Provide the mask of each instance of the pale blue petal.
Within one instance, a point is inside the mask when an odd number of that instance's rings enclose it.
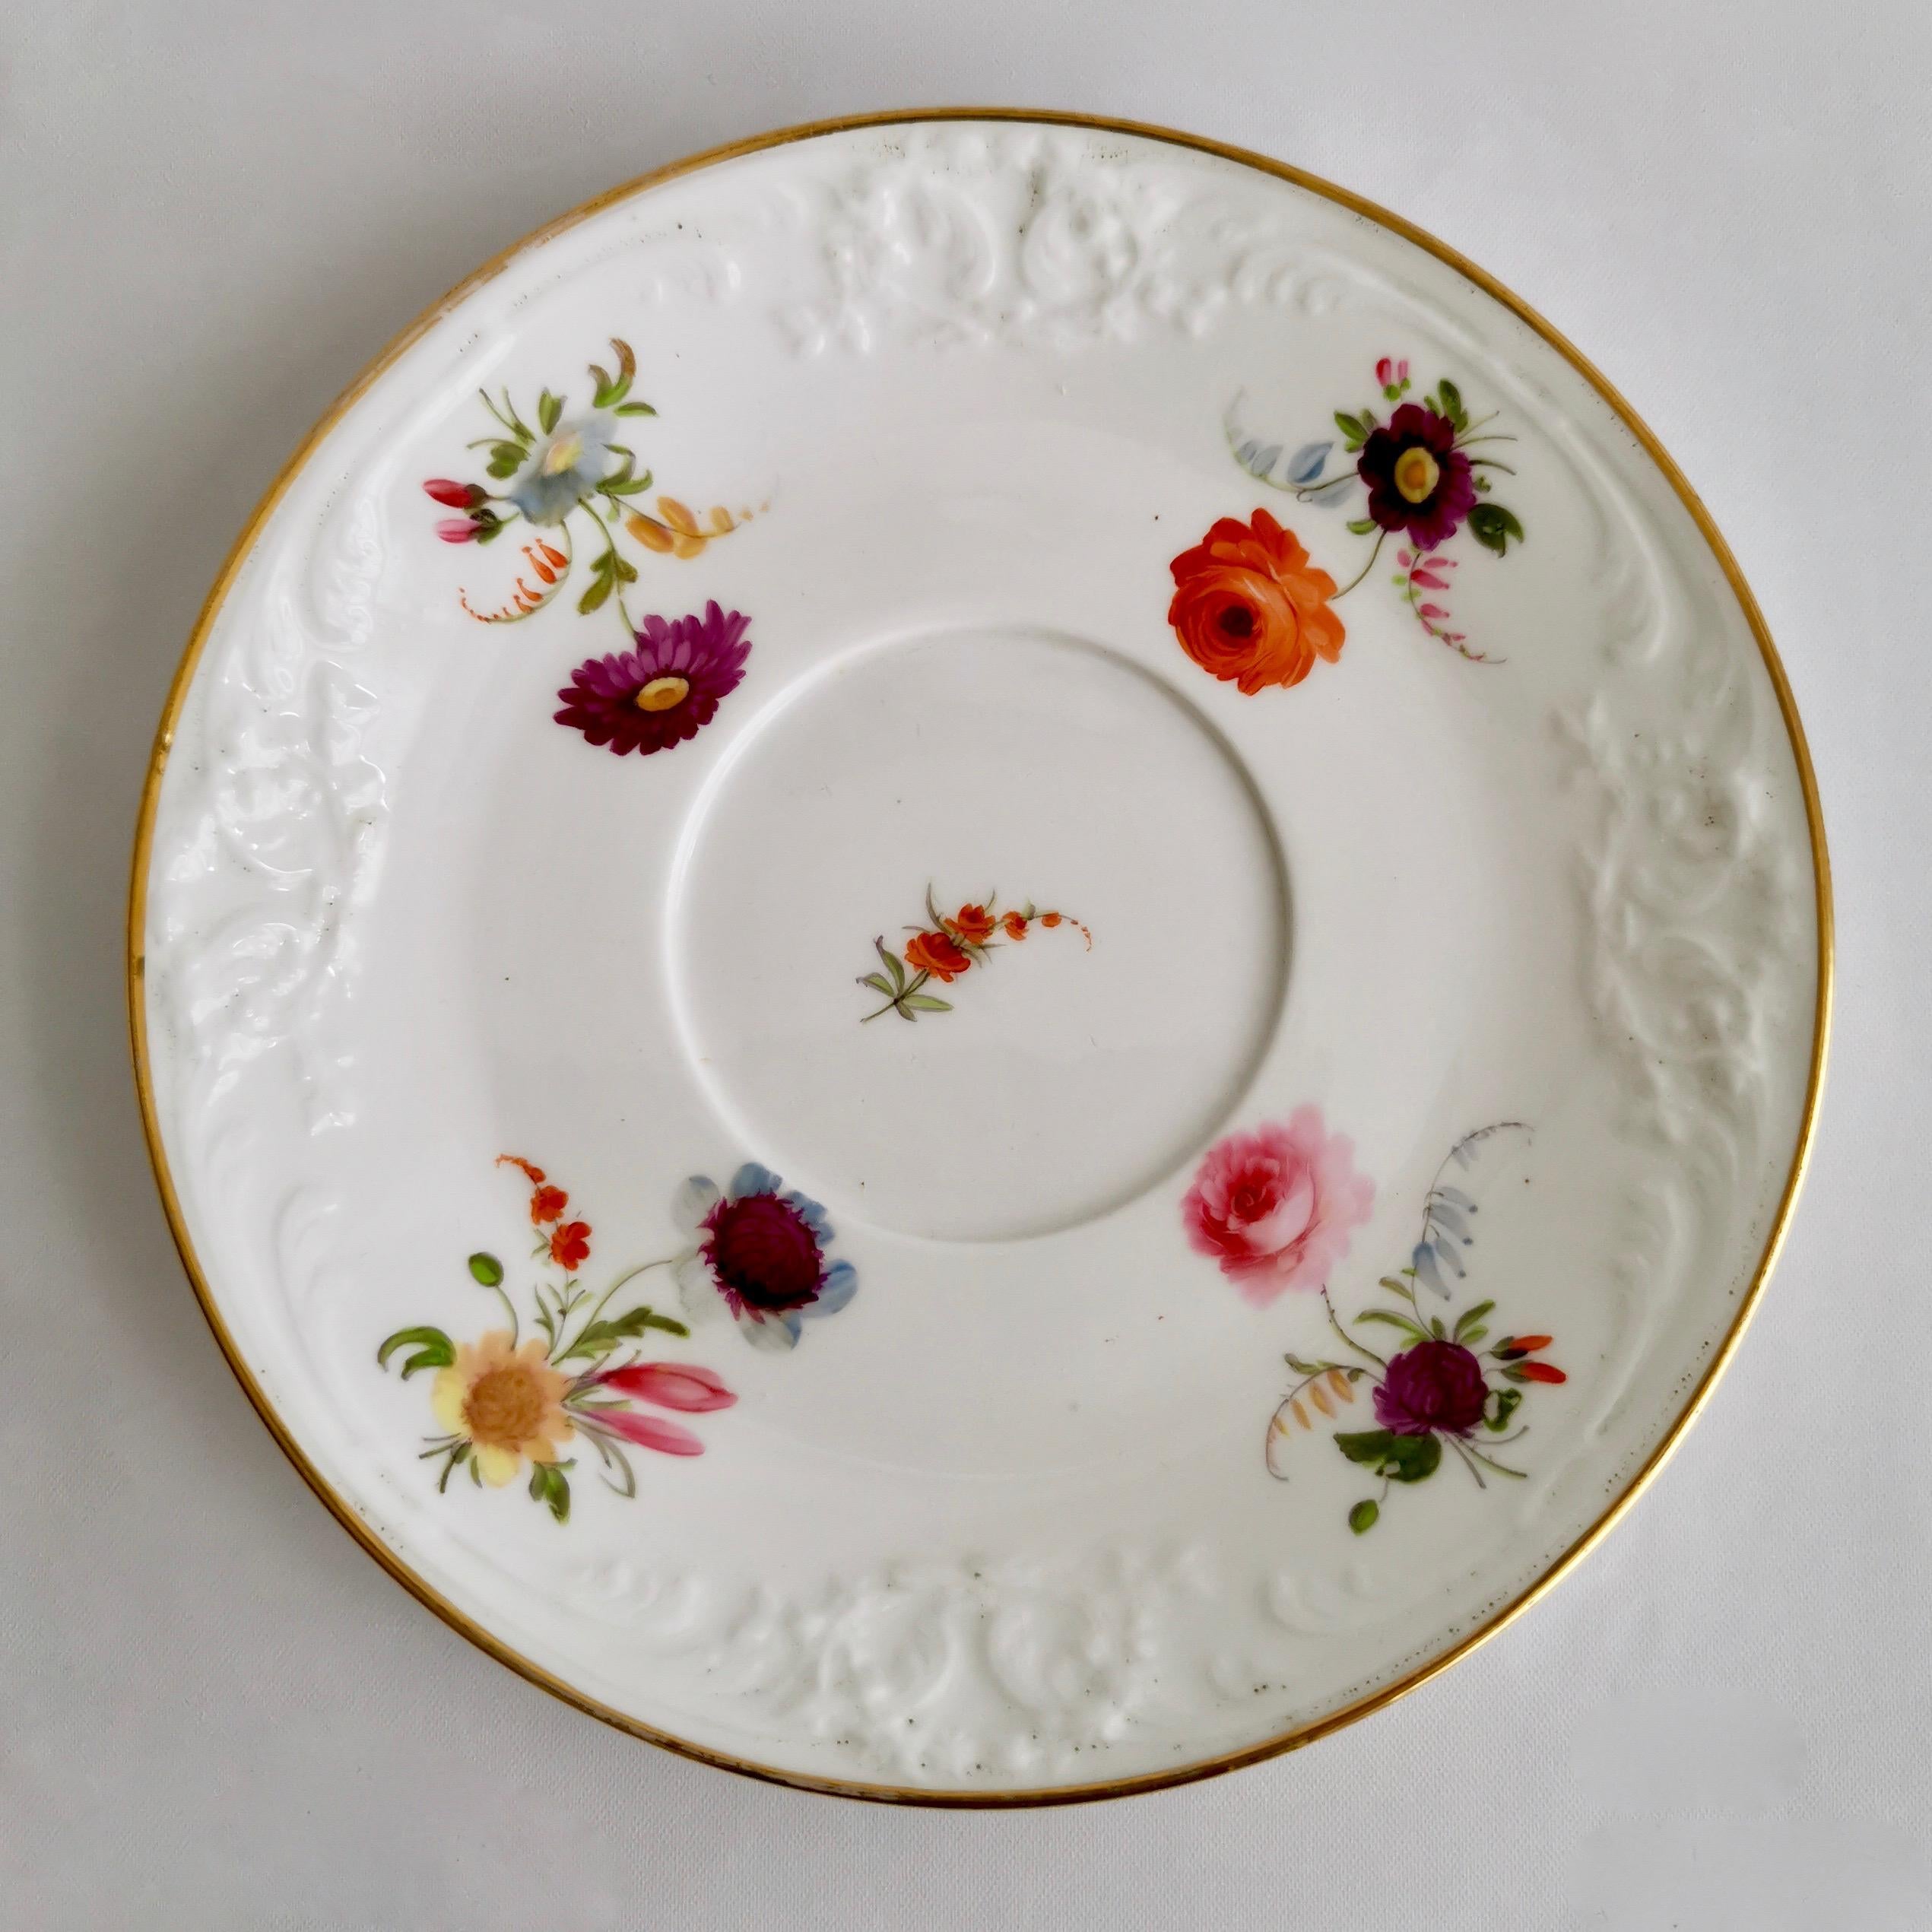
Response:
[[[826,1272],[817,1299],[798,1312],[804,1316],[811,1318],[836,1314],[849,1304],[855,1295],[858,1286],[856,1272],[851,1263],[842,1261],[834,1263]]]
[[[708,1175],[693,1175],[685,1181],[673,1194],[671,1211],[674,1223],[681,1229],[695,1232],[722,1198],[720,1189]]]
[[[1417,1244],[1412,1254],[1412,1263],[1419,1280],[1445,1299],[1451,1297],[1451,1290],[1444,1279],[1439,1263],[1439,1251],[1429,1243]],[[1455,1269],[1458,1275],[1463,1271]]]
[[[779,1177],[757,1163],[748,1162],[742,1165],[734,1176],[730,1186],[729,1198],[734,1201],[753,1195],[777,1193],[782,1184]]]
[[[794,1190],[785,1196],[786,1201],[795,1209],[814,1232],[822,1246],[834,1237],[825,1210],[821,1204]]]
[[[766,1351],[787,1352],[796,1346],[799,1331],[795,1318],[783,1321],[769,1318],[760,1321],[747,1318],[740,1322],[740,1329],[748,1344]]]
[[[725,1312],[725,1306],[710,1269],[701,1254],[694,1252],[680,1258],[674,1271],[682,1306],[693,1321],[712,1320]]]

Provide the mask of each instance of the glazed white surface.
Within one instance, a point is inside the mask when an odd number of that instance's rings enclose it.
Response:
[[[405,351],[314,452],[220,607],[176,728],[149,866],[146,979],[159,1119],[189,1230],[238,1347],[325,1479],[440,1594],[584,1694],[697,1745],[792,1772],[912,1787],[1054,1789],[1200,1762],[1328,1715],[1449,1649],[1587,1534],[1681,1408],[1754,1274],[1793,1160],[1810,1060],[1815,963],[1804,807],[1768,671],[1689,515],[1578,375],[1456,271],[1316,195],[1210,156],[1085,129],[972,122],[854,131],[725,163],[617,204],[520,257]],[[461,1340],[500,1324],[459,1264],[471,1248],[512,1248],[519,1198],[491,1163],[506,1150],[540,1160],[596,1226],[601,1275],[676,1247],[667,1201],[683,1177],[763,1161],[827,1206],[863,1293],[791,1355],[748,1354],[726,1326],[693,1342],[741,1397],[694,1465],[646,1458],[636,1508],[601,1495],[583,1461],[566,1529],[511,1495],[435,1489],[424,1394],[374,1369],[381,1336],[429,1320]],[[1570,1382],[1525,1407],[1524,1480],[1482,1489],[1459,1467],[1394,1497],[1372,1539],[1345,1524],[1364,1474],[1313,1440],[1271,1481],[1257,1445],[1289,1382],[1280,1357],[1328,1341],[1316,1297],[1253,1307],[1185,1241],[1179,1200],[1210,1140],[1314,1103],[1375,1185],[1375,1212],[1328,1282],[1345,1315],[1407,1256],[1429,1180],[1452,1144],[1496,1119],[1529,1127],[1486,1187],[1470,1284],[1504,1331],[1553,1331]],[[646,558],[633,611],[744,610],[755,640],[744,685],[688,747],[617,760],[551,722],[557,684],[623,633],[566,592],[521,623],[479,627],[518,560],[433,541],[419,480],[464,468],[480,382],[527,398],[615,336],[633,341],[655,416],[628,435],[668,490],[769,506],[697,559]],[[1344,655],[1291,690],[1246,694],[1202,674],[1166,623],[1169,557],[1258,499],[1351,575],[1348,513],[1267,492],[1229,458],[1229,398],[1318,436],[1386,353],[1457,384],[1512,442],[1505,489],[1534,535],[1456,579],[1456,611],[1490,661],[1472,663],[1428,637],[1376,575],[1347,603]],[[956,987],[953,1014],[861,1029],[853,977],[933,880],[944,895],[1065,905],[1096,934],[1091,954],[1036,938]]]
[[[1919,1405],[1911,1229],[1924,1196],[1915,1147],[1927,1046],[1915,995],[1926,903],[1895,855],[1926,833],[1914,764],[1925,689],[1898,453],[1924,440],[1923,400],[1908,381],[1917,265],[1896,238],[1924,216],[1928,172],[1907,98],[1926,51],[1915,13],[1761,11],[1761,34],[1626,6],[1572,18],[1315,16],[1150,14],[1104,36],[1077,15],[934,21],[917,49],[874,21],[669,16],[569,71],[562,118],[533,111],[528,40],[479,15],[226,17],[24,29],[12,143],[27,209],[5,243],[23,309],[8,380],[62,398],[61,437],[30,412],[8,419],[56,507],[92,503],[100,460],[141,425],[141,490],[119,490],[118,550],[80,573],[49,569],[40,519],[7,526],[16,593],[1,837],[11,903],[5,1195],[21,1240],[7,1276],[10,1548],[0,1642],[10,1664],[1,1850],[21,1924],[474,1923],[571,1904],[585,1924],[628,1923],[647,1893],[696,1925],[919,1916],[923,1923],[1169,1925],[1204,1909],[1231,1919],[1489,1925],[1505,1894],[1529,1924],[1918,1926],[1927,1911],[1917,1615],[1925,1499],[1895,1476],[1900,1420]],[[1685,464],[1740,553],[1794,675],[1831,811],[1845,973],[1825,1135],[1784,1264],[1705,1423],[1610,1543],[1501,1642],[1372,1722],[1239,1778],[1124,1807],[1007,1819],[887,1815],[728,1781],[635,1746],[523,1686],[437,1626],[355,1551],[290,1473],[232,1385],[177,1277],[130,1120],[118,1021],[117,929],[125,830],[151,720],[195,605],[254,496],[370,347],[489,251],[561,206],[656,160],[786,118],[912,95],[1083,100],[1213,131],[1302,160],[1421,219],[1520,287],[1607,366]],[[1401,78],[1418,52],[1461,103],[1454,166]],[[80,1338],[109,1423],[84,1429],[68,1372]],[[562,8],[559,46],[602,45],[606,15]],[[1876,398],[1899,427],[1895,447],[1862,431]]]

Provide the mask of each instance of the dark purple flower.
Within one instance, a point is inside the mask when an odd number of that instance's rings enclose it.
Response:
[[[816,1229],[798,1205],[777,1194],[760,1193],[720,1201],[706,1218],[700,1251],[727,1297],[762,1313],[779,1314],[807,1305],[817,1299],[825,1270],[824,1256]]]
[[[1478,501],[1469,458],[1455,447],[1456,430],[1450,419],[1424,404],[1407,402],[1395,410],[1388,424],[1371,431],[1358,456],[1357,471],[1368,489],[1368,515],[1385,531],[1404,531],[1419,548],[1433,548],[1453,535]]]
[[[857,1272],[849,1261],[826,1258],[833,1232],[822,1206],[796,1190],[785,1191],[780,1178],[754,1161],[741,1165],[724,1191],[706,1176],[692,1176],[678,1191],[673,1213],[697,1236],[697,1245],[677,1264],[679,1290],[693,1315],[700,1315],[720,1296],[748,1343],[767,1350],[788,1350],[798,1345],[805,1320],[836,1314],[851,1302],[857,1290]]]
[[[1382,1427],[1400,1435],[1419,1436],[1437,1432],[1464,1436],[1481,1421],[1489,1392],[1480,1363],[1470,1349],[1448,1340],[1432,1340],[1423,1342],[1391,1358],[1373,1397],[1376,1419]]]
[[[593,746],[608,745],[615,754],[652,753],[674,746],[691,738],[715,715],[721,700],[740,684],[751,646],[745,636],[750,619],[738,611],[727,614],[712,600],[703,614],[671,619],[646,615],[632,651],[586,661],[574,671],[571,684],[557,693],[564,706],[555,715],[556,722],[580,731]]]

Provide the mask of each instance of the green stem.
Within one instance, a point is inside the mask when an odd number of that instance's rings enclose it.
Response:
[[[1515,1469],[1494,1461],[1480,1451],[1457,1441],[1456,1446],[1467,1455],[1473,1458],[1498,1474],[1518,1480],[1527,1480],[1527,1472]]]
[[[1366,562],[1356,577],[1341,589],[1334,593],[1329,601],[1338,601],[1360,584],[1374,566],[1388,533],[1384,530],[1378,531],[1375,545]]]
[[[916,992],[926,983],[931,975],[927,969],[922,969],[916,975],[881,1007],[864,1017],[860,1023],[868,1023],[870,1020],[900,1007],[904,999],[911,994]],[[916,931],[924,928],[908,928]]]
[[[479,387],[478,394],[493,416],[510,436],[521,441],[528,441],[530,435],[526,427],[520,426],[519,421],[513,420],[516,413],[512,404],[510,417],[506,417],[498,409],[487,391]],[[506,404],[509,401],[507,389],[505,393]]]
[[[1448,1436],[1445,1439],[1461,1458],[1480,1489],[1486,1488],[1481,1475],[1471,1460],[1470,1452],[1459,1439],[1453,1436]]]
[[[1321,1291],[1323,1302],[1331,1325],[1345,1346],[1382,1368],[1387,1368],[1386,1359],[1357,1343],[1340,1323],[1335,1313],[1325,1285]]]
[[[512,1348],[516,1345],[520,1331],[520,1324],[516,1309],[506,1293],[500,1282],[487,1285],[503,1302],[511,1323]]]
[[[636,1267],[617,1278],[592,1305],[576,1339],[580,1340],[584,1333],[597,1321],[602,1310],[621,1286],[654,1268],[671,1266],[677,1258],[664,1258]],[[550,1357],[555,1360],[563,1341],[563,1325],[560,1322],[557,1339],[551,1349]]]

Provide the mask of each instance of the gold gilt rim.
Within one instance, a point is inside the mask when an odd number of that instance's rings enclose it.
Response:
[[[671,163],[587,201],[500,252],[409,324],[351,382],[309,432],[265,493],[233,545],[203,605],[167,697],[141,796],[128,900],[128,981],[132,1048],[144,1137],[173,1239],[207,1320],[232,1370],[284,1453],[345,1530],[400,1584],[457,1632],[525,1678],[591,1715],[684,1757],[770,1782],[826,1794],[890,1803],[969,1808],[1049,1806],[1142,1793],[1221,1775],[1306,1744],[1386,1705],[1444,1670],[1511,1622],[1573,1566],[1611,1528],[1658,1473],[1706,1401],[1737,1348],[1781,1249],[1813,1144],[1827,1054],[1834,957],[1832,890],[1823,824],[1813,769],[1788,678],[1754,598],[1724,538],[1680,470],[1636,413],[1594,366],[1527,303],[1459,252],[1388,210],[1292,166],[1243,149],[1153,125],[1055,110],[964,107],[891,110],[804,123],[719,146]],[[1670,484],[1721,566],[1755,636],[1778,700],[1799,774],[1812,849],[1817,920],[1818,970],[1813,1043],[1804,1112],[1791,1168],[1760,1261],[1721,1345],[1670,1429],[1606,1513],[1518,1597],[1439,1656],[1400,1680],[1317,1721],[1239,1751],[1137,1777],[1042,1790],[996,1791],[930,1789],[809,1777],[712,1750],[652,1727],[595,1700],[512,1649],[427,1585],[322,1479],[271,1405],[228,1331],[191,1241],[157,1128],[148,1042],[144,985],[146,884],[160,786],[181,706],[217,612],[260,530],[312,452],[376,379],[453,306],[522,253],[617,202],[706,167],[795,141],[867,127],[968,120],[1035,122],[1140,136],[1231,160],[1283,179],[1369,219],[1421,248],[1499,302],[1563,357],[1615,411]]]

